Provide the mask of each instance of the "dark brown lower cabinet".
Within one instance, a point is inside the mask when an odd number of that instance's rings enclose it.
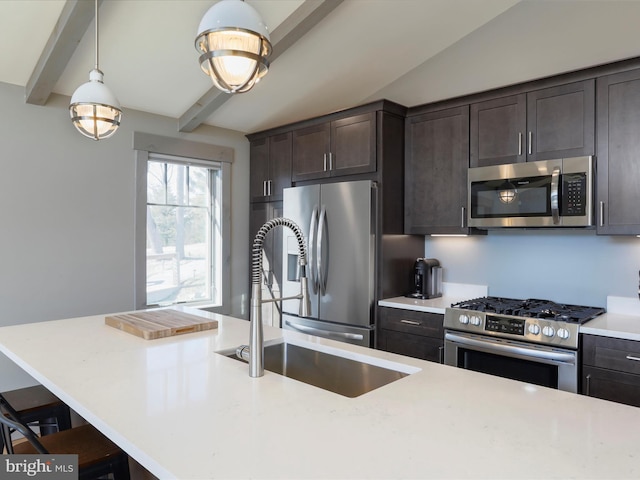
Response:
[[[444,333],[443,326],[443,315],[431,313],[385,307],[378,307],[378,330],[377,349],[443,364]]]
[[[640,342],[636,341],[592,335],[583,335],[582,372],[582,384],[581,393],[603,399],[634,406],[640,406]]]

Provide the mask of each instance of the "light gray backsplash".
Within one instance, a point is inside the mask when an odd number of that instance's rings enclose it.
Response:
[[[597,236],[593,230],[492,230],[485,236],[457,237],[425,237],[425,255],[429,258],[437,258],[443,267],[443,281],[447,282],[488,285],[490,295],[517,298],[538,298],[583,305],[606,306],[606,295],[633,297],[638,294],[638,271],[640,267],[640,238],[630,237]]]

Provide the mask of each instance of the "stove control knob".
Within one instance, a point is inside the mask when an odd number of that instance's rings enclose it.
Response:
[[[538,335],[540,332],[540,326],[536,324],[529,324],[528,328],[528,332],[532,334],[533,335]]]
[[[557,333],[558,337],[565,340],[569,338],[570,337],[570,333],[567,329],[561,328],[559,328]]]
[[[462,324],[468,324],[469,322],[469,317],[465,314],[461,314],[459,317],[459,322]]]
[[[549,326],[545,326],[542,330],[543,335],[547,336],[548,337],[553,337],[555,333],[555,331],[553,327]]]
[[[470,323],[475,326],[480,326],[481,322],[481,318],[480,317],[476,315],[472,315],[470,318]]]

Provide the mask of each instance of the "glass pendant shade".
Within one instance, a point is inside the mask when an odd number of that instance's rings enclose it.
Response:
[[[122,111],[119,102],[110,90],[103,83],[103,75],[101,71],[95,69],[90,72],[90,81],[77,88],[72,97],[69,109],[72,121],[77,130],[84,135],[95,140],[105,139],[113,135],[120,124]]]
[[[226,93],[240,93],[248,91],[267,73],[269,65],[267,58],[271,52],[271,47],[268,29],[258,14],[251,6],[240,0],[221,0],[207,11],[200,24],[195,44],[200,55],[199,59],[202,70],[210,76],[215,86]]]

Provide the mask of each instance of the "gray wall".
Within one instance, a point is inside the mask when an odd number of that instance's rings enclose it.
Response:
[[[132,147],[132,132],[139,131],[231,147],[236,151],[232,168],[231,283],[232,315],[246,316],[248,285],[248,217],[249,143],[241,133],[202,126],[193,134],[178,134],[177,120],[130,110],[124,110],[122,125],[112,138],[97,142],[84,137],[76,131],[69,120],[68,97],[54,95],[44,107],[24,104],[24,88],[0,82],[0,200],[2,205],[0,245],[0,326],[130,310],[134,310],[134,227],[135,153]],[[31,381],[5,357],[0,355],[0,389],[5,390],[23,385]]]
[[[594,231],[520,230],[490,230],[488,235],[457,238],[447,237],[426,237],[425,253],[428,258],[438,258],[443,266],[443,280],[447,282],[488,285],[490,295],[518,298],[536,298],[549,299],[564,303],[599,306],[606,306],[606,295],[634,297],[638,294],[638,272],[640,268],[640,238],[628,237],[596,236]]]

